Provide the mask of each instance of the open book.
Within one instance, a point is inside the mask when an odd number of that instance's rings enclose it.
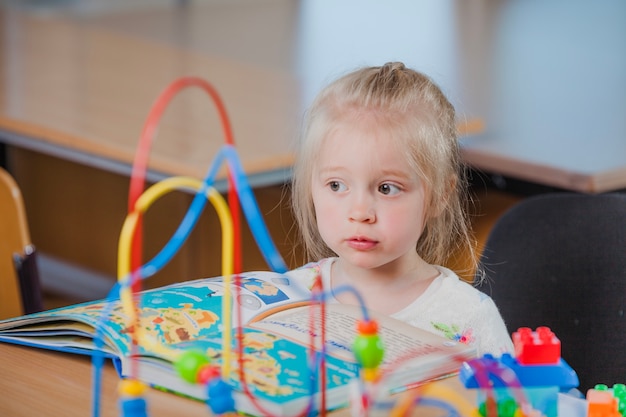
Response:
[[[321,370],[311,362],[311,342],[319,352],[320,344],[320,305],[310,305],[311,291],[300,286],[286,275],[270,272],[251,272],[241,274],[239,296],[232,300],[241,306],[243,329],[243,347],[244,381],[239,380],[239,357],[233,345],[232,370],[228,381],[233,388],[238,411],[253,415],[271,414],[285,416],[298,414],[313,401],[314,408],[319,406]],[[93,336],[96,326],[101,326],[106,344],[101,350],[114,361],[121,376],[127,376],[132,368],[138,370],[138,378],[151,385],[205,401],[207,396],[204,387],[186,382],[177,375],[171,363],[153,352],[140,348],[136,353],[137,367],[131,367],[129,342],[131,329],[126,326],[127,321],[120,304],[96,301],[0,321],[0,341],[90,355],[94,350]],[[232,343],[238,342],[233,329],[223,329],[222,308],[224,281],[220,277],[180,283],[142,293],[140,309],[140,325],[161,343],[180,349],[193,349],[205,352],[214,364],[220,364],[224,331],[233,332]],[[475,349],[384,316],[373,316],[378,322],[380,335],[385,347],[385,357],[381,369],[386,389],[393,392],[456,373],[462,362],[475,357]],[[361,308],[337,304],[326,304],[325,309],[325,332],[326,408],[333,409],[348,405],[349,384],[357,378],[360,371],[351,348],[356,332],[356,322],[363,318]],[[103,309],[108,309],[103,321]],[[239,322],[233,315],[233,325]]]

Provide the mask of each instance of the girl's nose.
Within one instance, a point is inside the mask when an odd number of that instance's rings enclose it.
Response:
[[[355,196],[355,198],[351,201],[351,205],[350,209],[349,216],[350,221],[357,222],[373,223],[376,219],[374,205],[373,201],[369,197],[365,196]]]

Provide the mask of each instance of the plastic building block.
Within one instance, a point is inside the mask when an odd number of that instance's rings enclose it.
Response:
[[[556,364],[538,365],[525,365],[520,363],[509,354],[503,354],[499,359],[487,354],[481,359],[474,360],[480,362],[480,366],[485,369],[495,372],[504,372],[504,369],[509,369],[513,371],[519,383],[522,387],[537,387],[556,386],[566,391],[579,385],[578,377],[574,370],[561,358]],[[467,388],[484,388],[479,386],[475,373],[474,361],[470,361],[463,364],[460,371],[460,378]],[[491,383],[491,387],[508,387],[507,383],[498,378],[492,378]]]
[[[509,354],[503,354],[500,358],[496,358],[491,355],[484,355],[483,358],[465,362],[461,368],[459,376],[466,388],[480,389],[478,395],[479,413],[481,405],[489,399],[489,394],[493,395],[499,409],[503,407],[508,411],[504,414],[516,413],[515,408],[510,406],[512,400],[521,407],[523,401],[533,409],[539,411],[544,417],[557,417],[558,409],[558,394],[560,390],[566,391],[579,385],[578,377],[572,368],[561,358],[554,364],[522,364]],[[512,392],[511,388],[521,388],[523,392],[523,398],[511,398]]]
[[[536,364],[557,364],[561,358],[561,342],[551,330],[549,327],[539,327],[533,332],[529,327],[520,328],[512,336],[515,352],[515,356],[518,362],[525,365]]]
[[[587,393],[588,408],[587,413],[587,417],[622,417],[618,410],[618,402],[611,392],[598,390],[594,389],[590,389]]]
[[[622,384],[615,384],[611,390],[606,385],[600,384],[593,389],[588,390],[586,397],[588,405],[587,416],[590,417],[622,417],[626,416],[626,385]]]

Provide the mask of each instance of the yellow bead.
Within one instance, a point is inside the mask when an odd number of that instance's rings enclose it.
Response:
[[[144,393],[146,389],[146,385],[139,381],[132,379],[126,379],[121,381],[118,385],[118,391],[120,395],[128,397],[139,397]]]
[[[378,369],[372,369],[364,368],[366,369],[362,369],[363,380],[367,382],[375,382],[379,379],[379,374]]]

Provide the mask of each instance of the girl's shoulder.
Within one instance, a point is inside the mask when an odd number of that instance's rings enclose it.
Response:
[[[491,298],[486,294],[482,292],[470,283],[462,279],[453,271],[443,266],[435,265],[435,266],[441,273],[441,283],[438,291],[442,296],[455,298],[459,297],[464,298],[466,302],[483,303],[492,304],[493,302]]]
[[[483,295],[488,297],[486,294],[482,292],[477,288],[470,282],[460,278],[454,271],[443,266],[437,265],[433,265],[438,269],[441,274],[442,283],[457,290],[468,294]]]
[[[322,280],[324,286],[327,285],[330,267],[336,258],[325,258],[315,262],[311,262],[289,271],[286,273],[289,277],[310,289],[312,289],[316,279],[321,276]]]

